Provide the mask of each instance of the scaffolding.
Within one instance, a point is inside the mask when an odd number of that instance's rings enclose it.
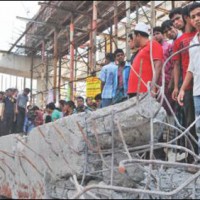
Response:
[[[84,86],[86,78],[99,72],[104,63],[105,52],[113,52],[118,47],[123,48],[126,53],[126,59],[130,60],[130,50],[128,44],[128,35],[134,27],[136,23],[140,21],[153,25],[159,25],[163,20],[167,19],[170,10],[178,6],[184,6],[192,1],[160,1],[156,2],[152,1],[47,1],[38,3],[42,6],[39,11],[27,24],[26,29],[16,42],[12,45],[8,52],[10,52],[14,49],[24,48],[26,55],[34,57],[41,56],[41,64],[36,66],[31,66],[31,79],[36,78],[42,80],[42,87],[38,93],[42,95],[42,101],[44,101],[45,97],[50,89],[53,89],[53,100],[56,102],[63,98],[62,90],[67,84],[70,89],[70,99],[74,100],[75,96],[79,94],[83,90],[76,87],[79,82]],[[16,45],[25,36],[25,46],[20,46]]]

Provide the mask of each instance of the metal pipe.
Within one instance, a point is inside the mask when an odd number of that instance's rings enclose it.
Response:
[[[88,76],[90,72],[91,72],[92,66],[92,48],[93,44],[92,33],[92,29],[93,25],[92,24],[92,20],[90,26],[91,26],[91,30],[89,36],[90,41],[89,52],[89,65]]]
[[[62,59],[60,56],[59,61],[59,72],[58,85],[58,95],[59,101],[61,98],[61,79],[62,69],[61,64],[62,66]]]
[[[156,13],[155,6],[155,1],[151,1],[151,18],[152,24],[152,28],[155,27],[156,23],[156,16],[155,13],[156,15],[155,11]]]
[[[31,89],[30,96],[30,101],[32,105],[33,101],[33,64],[34,66],[33,59],[33,52],[31,55],[31,72],[30,70],[31,74],[31,81],[30,86],[31,84],[30,88],[31,86],[30,91]],[[16,80],[17,82],[17,79]]]
[[[48,80],[49,82],[48,78],[49,80],[49,75],[48,70],[49,72],[48,59],[48,51],[46,57],[46,63],[45,61],[46,67],[46,92],[48,89]]]
[[[115,39],[115,49],[119,48],[118,47],[118,1],[115,0],[114,5],[115,3],[114,17],[114,27],[115,33],[114,31]]]
[[[126,2],[126,16],[127,20],[126,29],[126,59],[129,60],[130,60],[130,48],[128,44],[128,35],[130,32],[130,1],[126,1],[125,4]]]
[[[73,100],[74,98],[74,90],[73,92],[74,86],[73,88],[74,84],[73,82],[74,78],[74,21],[73,16],[71,16],[70,31],[70,99]]]
[[[58,32],[55,28],[54,33],[54,58],[53,62],[54,70],[54,83],[53,87],[54,91],[54,103],[56,102],[57,92],[56,90],[57,86],[57,70],[58,54],[58,40],[57,38]]]
[[[93,13],[92,28],[92,42],[93,40],[92,44],[91,49],[92,47],[92,62],[91,71],[92,73],[95,69],[96,71],[96,42],[97,26],[97,1],[93,1]]]

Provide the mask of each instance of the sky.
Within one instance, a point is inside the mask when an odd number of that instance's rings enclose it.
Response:
[[[15,43],[18,38],[20,37],[21,33],[25,30],[26,24],[28,21],[17,19],[16,16],[28,18],[31,18],[36,14],[40,7],[38,4],[38,1],[0,1],[0,50],[2,50],[6,51],[10,49],[11,45],[11,44]],[[18,43],[21,44],[22,40]]]

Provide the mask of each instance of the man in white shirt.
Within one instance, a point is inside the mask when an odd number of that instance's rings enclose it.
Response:
[[[191,47],[189,50],[190,61],[186,77],[180,90],[179,96],[178,97],[178,101],[181,106],[183,106],[183,100],[185,95],[185,91],[187,87],[193,79],[193,94],[194,100],[195,112],[196,118],[200,115],[200,3],[194,2],[196,3],[191,4],[190,8],[189,9],[191,21],[192,25],[196,28],[197,32],[197,33],[193,39],[190,43],[190,46],[195,45],[199,45],[199,46]],[[196,132],[199,139],[198,139],[200,144],[200,121],[199,119],[196,124]],[[200,145],[199,146],[199,154],[200,152]]]

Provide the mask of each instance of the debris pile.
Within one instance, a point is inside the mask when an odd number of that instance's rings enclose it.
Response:
[[[196,160],[200,159],[193,152],[183,147],[180,147],[170,141],[160,142],[160,138],[167,134],[168,128],[166,121],[166,112],[155,99],[147,95],[141,95],[119,104],[93,112],[77,114],[61,119],[53,123],[48,124],[35,128],[26,138],[19,135],[11,135],[0,138],[0,195],[15,198],[83,198],[112,198],[119,199],[148,198],[171,198],[178,197],[182,198],[199,196],[198,185],[200,173],[198,170],[200,166],[192,164],[178,163],[169,159],[165,161],[157,159],[152,155],[156,149],[160,152],[162,148],[166,152],[180,148],[184,151],[193,155]],[[185,171],[189,167],[193,169],[193,173]]]

